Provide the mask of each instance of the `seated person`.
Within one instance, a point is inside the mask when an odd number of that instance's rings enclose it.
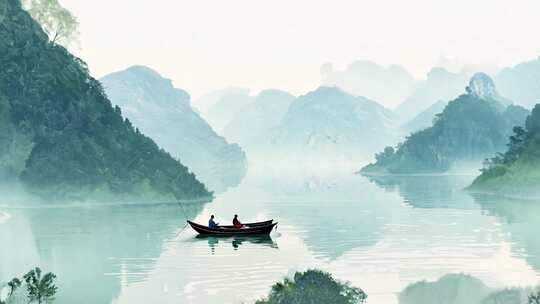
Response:
[[[208,227],[211,228],[215,228],[213,229],[219,228],[219,223],[216,223],[214,220],[214,215],[211,215],[211,217],[208,223]]]
[[[243,228],[244,226],[238,219],[238,215],[235,214],[234,216],[233,223],[234,228]]]

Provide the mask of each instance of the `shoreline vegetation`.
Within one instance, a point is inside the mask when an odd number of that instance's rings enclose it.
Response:
[[[397,294],[399,304],[431,304],[435,303],[458,304],[540,304],[540,287],[515,287],[493,288],[488,287],[480,280],[472,276],[461,273],[449,273],[434,281],[423,280],[407,285],[402,291]],[[344,282],[334,279],[330,273],[315,269],[310,269],[304,272],[296,272],[291,278],[286,278],[282,281],[274,284],[266,298],[256,301],[255,304],[307,304],[318,303],[353,304],[368,303],[368,294],[358,287],[354,287],[348,282]]]
[[[42,270],[38,267],[35,267],[20,278],[16,277],[11,280],[4,285],[0,284],[0,304],[35,303],[39,304],[46,303],[52,303],[59,288],[55,285],[56,275],[50,272],[42,274]],[[21,289],[26,289],[26,293]]]
[[[490,192],[516,196],[533,196],[540,197],[540,104],[537,104],[525,121],[525,127],[515,127],[513,135],[509,137],[508,147],[505,153],[498,153],[493,157],[485,160],[481,173],[467,189],[473,192]]]
[[[449,273],[434,281],[428,281],[424,280],[409,284],[403,290],[397,294],[399,304],[428,304],[439,303],[443,296],[444,303],[453,304],[540,304],[540,287],[513,287],[491,288],[475,277],[461,273]],[[368,294],[360,288],[352,286],[350,282],[345,282],[334,279],[330,273],[316,269],[309,269],[303,272],[295,272],[292,277],[273,284],[267,297],[255,301],[255,304],[303,304],[322,303],[345,304],[359,304],[368,302]],[[20,278],[16,277],[6,283],[0,284],[0,304],[33,303],[54,303],[55,296],[59,289],[55,284],[57,277],[52,273],[43,273],[39,267],[35,267]]]

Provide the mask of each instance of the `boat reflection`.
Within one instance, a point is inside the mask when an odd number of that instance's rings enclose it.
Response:
[[[256,245],[264,247],[279,249],[277,244],[269,235],[251,236],[244,236],[222,237],[198,235],[193,239],[198,240],[206,240],[210,249],[211,253],[214,254],[217,247],[220,244],[227,246],[231,245],[234,250],[239,250],[240,246],[249,245]]]

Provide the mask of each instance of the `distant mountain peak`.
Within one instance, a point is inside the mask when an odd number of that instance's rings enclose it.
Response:
[[[126,71],[131,72],[135,72],[151,74],[152,75],[161,78],[161,76],[158,72],[151,68],[143,65],[132,65],[126,69]]]
[[[430,78],[440,78],[445,77],[450,74],[452,73],[443,67],[434,67],[427,73],[427,77]]]
[[[180,89],[174,87],[172,80],[163,76],[153,69],[149,67],[141,65],[133,65],[125,69],[103,76],[102,81],[106,87],[110,85],[117,87],[122,87],[127,90],[139,89],[136,93],[132,92],[126,96],[139,95],[137,100],[143,100],[164,106],[174,106],[178,103],[189,105],[191,97],[187,91]],[[116,100],[115,103],[122,107],[133,102],[133,100],[125,99],[127,100]]]
[[[470,80],[467,89],[467,93],[481,99],[491,99],[496,100],[500,98],[496,90],[495,84],[491,77],[484,73],[478,72],[473,75]]]
[[[342,89],[336,86],[323,85],[318,87],[313,91],[309,93],[323,94],[332,93],[346,94]]]
[[[374,62],[363,60],[358,60],[353,62],[343,69],[335,69],[331,63],[326,63],[321,66],[322,86],[337,86],[346,92],[356,96],[363,96],[381,103],[387,106],[392,105],[396,105],[412,93],[415,87],[415,80],[403,67],[396,65],[381,66]],[[393,90],[387,90],[390,86]]]
[[[277,89],[266,89],[261,91],[257,94],[258,99],[259,98],[264,98],[283,97],[291,97],[293,96],[289,93],[285,91]]]
[[[142,65],[133,65],[122,71],[116,72],[119,73],[130,75],[133,77],[132,81],[139,78],[139,81],[149,81],[149,80],[162,82],[162,84],[168,86],[173,87],[172,80],[164,77],[155,70],[149,67]],[[114,72],[110,74],[115,74]]]

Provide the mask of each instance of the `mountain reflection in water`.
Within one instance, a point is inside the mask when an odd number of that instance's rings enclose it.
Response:
[[[540,280],[540,245],[537,235],[540,212],[539,202],[473,197],[462,190],[475,177],[461,176],[391,177],[372,179],[346,172],[314,173],[263,170],[249,175],[239,187],[218,195],[212,203],[192,205],[164,204],[160,205],[46,206],[19,206],[2,202],[0,210],[10,218],[0,222],[0,280],[5,281],[37,265],[58,275],[59,292],[55,304],[79,303],[84,304],[104,303],[125,304],[168,303],[250,303],[268,293],[270,286],[295,270],[318,268],[332,272],[336,278],[349,281],[367,291],[372,303],[397,304],[396,294],[409,284],[421,280],[435,280],[447,273],[470,273],[492,287],[537,284]],[[231,223],[234,213],[247,222],[272,218],[279,221],[279,230],[268,237],[249,237],[201,238],[189,227],[183,229],[186,216],[196,222],[206,222],[212,213],[221,224]]]

